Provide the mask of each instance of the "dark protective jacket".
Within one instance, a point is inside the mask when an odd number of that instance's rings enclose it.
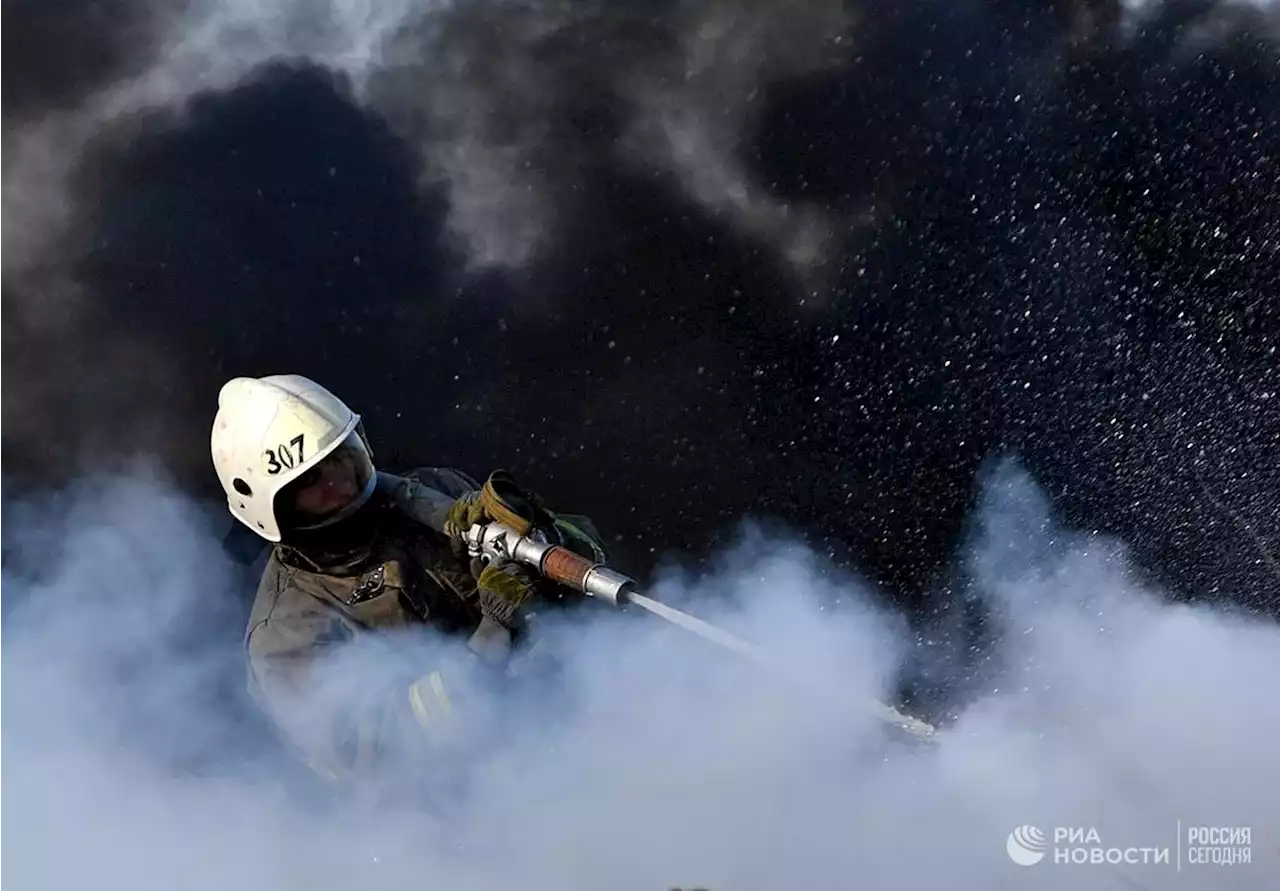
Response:
[[[386,763],[428,762],[455,717],[443,665],[450,636],[487,661],[502,661],[511,644],[506,630],[482,618],[468,557],[455,553],[442,529],[455,497],[480,486],[461,471],[425,467],[403,477],[379,472],[376,493],[356,516],[342,522],[363,524],[358,546],[344,553],[322,553],[281,544],[273,548],[260,582],[245,634],[250,692],[287,741],[314,770],[330,779],[347,779],[374,772]],[[574,518],[598,538],[588,519]]]

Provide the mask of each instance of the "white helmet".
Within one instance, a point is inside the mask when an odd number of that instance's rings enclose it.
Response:
[[[213,462],[233,516],[270,542],[280,542],[283,531],[328,525],[350,514],[366,502],[375,488],[376,476],[360,427],[360,417],[327,389],[299,375],[275,375],[256,379],[239,376],[227,382],[219,393],[219,407],[212,427],[211,446]],[[338,507],[315,514],[298,509],[290,498],[277,498],[291,483],[300,482],[290,490],[295,493],[312,484],[322,463],[332,467],[340,457],[351,481],[351,495]]]

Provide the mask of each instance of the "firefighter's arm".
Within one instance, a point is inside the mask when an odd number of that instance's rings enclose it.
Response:
[[[368,774],[390,764],[401,770],[428,756],[434,743],[450,731],[452,704],[438,672],[420,670],[403,653],[353,640],[350,631],[340,618],[319,609],[272,616],[254,626],[247,638],[251,690],[290,746],[317,772],[334,780]]]
[[[438,532],[445,533],[450,510],[458,498],[481,488],[479,483],[462,471],[449,468],[423,467],[403,476],[380,472],[378,479],[378,486],[389,494],[399,509],[412,518]]]

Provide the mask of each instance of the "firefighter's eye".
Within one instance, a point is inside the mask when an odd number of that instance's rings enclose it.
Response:
[[[321,465],[316,465],[298,477],[294,482],[297,489],[301,489],[308,488],[319,480],[321,473]]]

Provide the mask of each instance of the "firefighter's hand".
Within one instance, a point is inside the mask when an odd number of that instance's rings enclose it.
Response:
[[[481,501],[481,494],[478,490],[468,492],[457,498],[447,514],[444,531],[456,544],[461,545],[465,534],[474,524],[488,522],[489,518]]]
[[[521,609],[536,596],[540,577],[529,567],[513,562],[507,562],[500,564],[490,564],[481,571],[477,580],[478,596],[482,614],[511,629],[518,623]]]
[[[444,532],[454,541],[461,542],[466,532],[477,523],[499,522],[513,529],[520,535],[525,535],[534,527],[549,527],[553,518],[546,510],[540,497],[519,487],[509,472],[495,469],[490,475],[481,489],[468,492],[457,498],[446,516]]]

